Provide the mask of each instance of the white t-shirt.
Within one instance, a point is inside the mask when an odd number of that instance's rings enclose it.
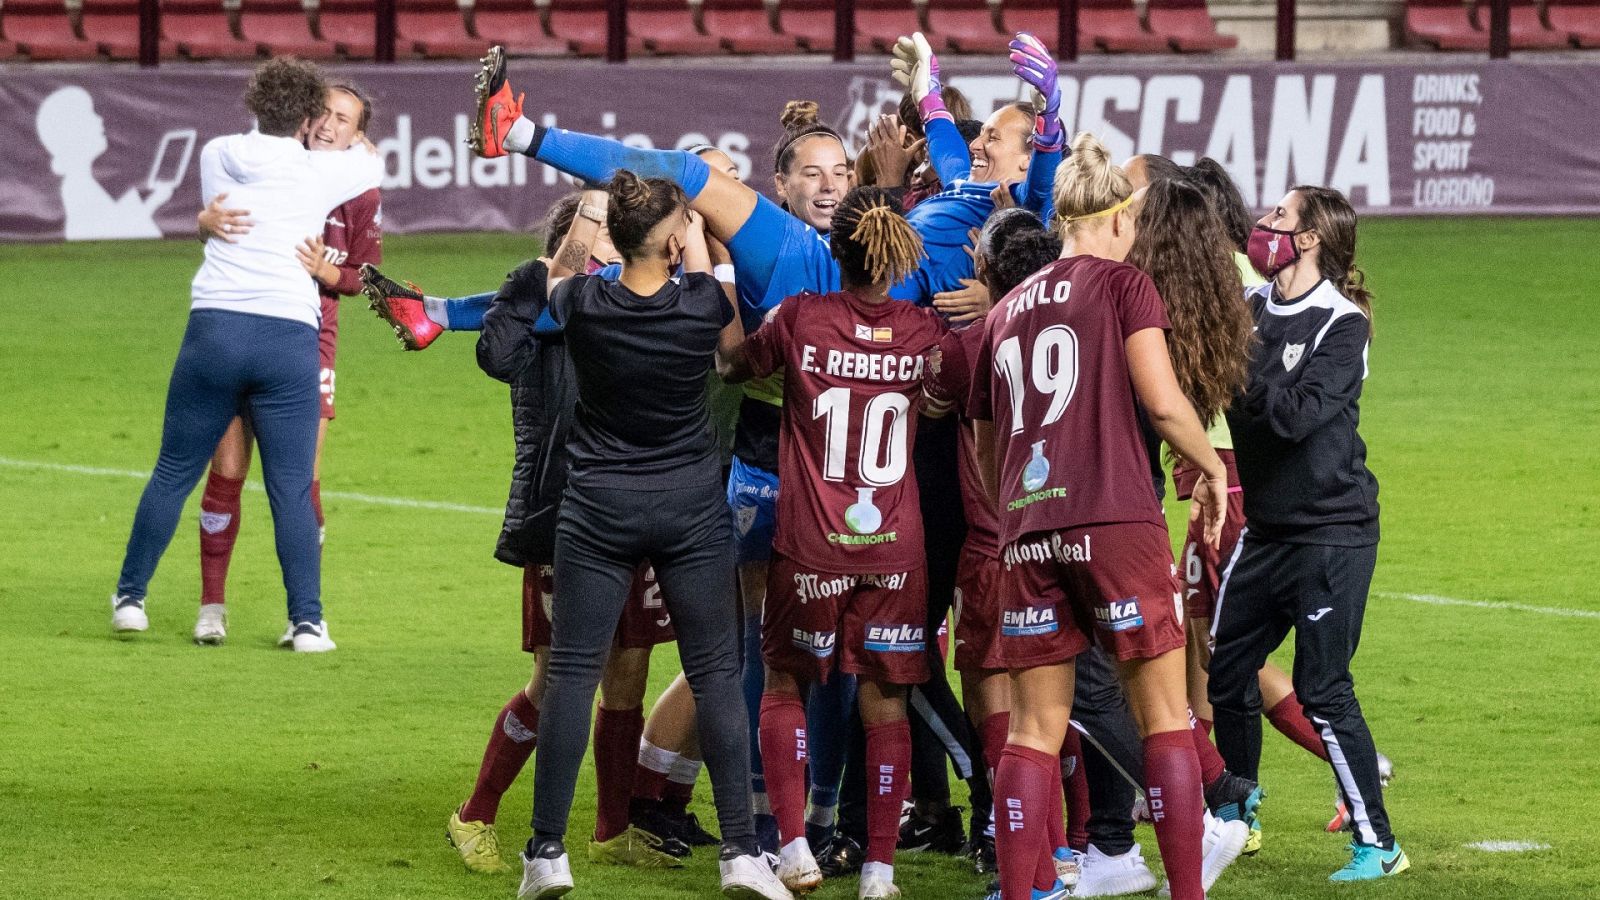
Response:
[[[343,152],[310,152],[294,138],[270,136],[254,132],[214,138],[204,146],[199,160],[203,205],[220,193],[227,193],[226,207],[249,210],[253,226],[233,244],[213,237],[205,243],[205,258],[192,283],[192,309],[219,309],[296,320],[318,329],[320,325],[320,302],[317,287],[296,258],[296,247],[307,239],[321,234],[329,211],[352,198],[379,185],[384,174],[381,157],[359,144]]]

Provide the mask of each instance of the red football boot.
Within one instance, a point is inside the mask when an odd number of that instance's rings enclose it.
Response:
[[[402,285],[385,276],[370,264],[364,264],[360,270],[362,290],[370,300],[369,307],[394,330],[404,349],[414,351],[426,349],[442,332],[442,327],[427,316],[421,292],[412,283]]]
[[[507,78],[505,53],[502,47],[494,45],[487,53],[475,78],[476,115],[469,132],[469,143],[474,153],[483,158],[504,157],[508,152],[503,145],[504,138],[517,118],[521,117],[524,94],[514,95]]]

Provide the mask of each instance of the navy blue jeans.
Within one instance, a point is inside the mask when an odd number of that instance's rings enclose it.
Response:
[[[310,498],[319,414],[318,333],[306,324],[285,319],[202,308],[191,313],[169,385],[159,458],[138,505],[118,585],[118,593],[143,599],[156,568],[174,534],[186,500],[205,471],[219,441],[234,415],[248,415],[254,431],[274,523],[276,545],[292,623],[321,621],[319,534]]]

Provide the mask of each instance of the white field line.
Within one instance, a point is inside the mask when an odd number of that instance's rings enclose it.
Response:
[[[383,506],[501,516],[504,509],[401,497],[392,497],[340,491],[323,491],[324,498]],[[146,480],[151,473],[131,470],[63,464],[0,457],[0,468],[44,471],[91,476],[112,477]],[[265,489],[260,482],[252,480],[246,483],[246,489],[261,492]]]
[[[1487,840],[1464,844],[1465,848],[1494,853],[1517,853],[1547,850],[1551,849],[1551,845],[1543,842]]]
[[[1372,591],[1373,596],[1429,605],[1463,607],[1522,612],[1561,617],[1600,620],[1600,611],[1535,605],[1512,602],[1478,601],[1437,595],[1384,591]],[[424,509],[486,515],[503,515],[503,509],[401,497],[391,497],[339,491],[324,491],[323,497],[373,505],[418,509]],[[150,473],[130,470],[65,464],[0,457],[0,468],[46,471],[90,476],[115,477],[145,480]],[[246,488],[255,491],[265,490],[259,482],[249,481]]]

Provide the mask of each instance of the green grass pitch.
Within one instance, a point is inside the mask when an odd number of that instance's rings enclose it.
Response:
[[[0,353],[0,898],[510,898],[516,880],[468,875],[441,838],[444,819],[469,790],[495,711],[527,679],[530,659],[517,651],[519,573],[491,559],[512,453],[506,390],[476,370],[470,335],[447,335],[427,354],[403,354],[357,298],[343,311],[336,419],[324,462],[328,523],[324,591],[337,653],[305,659],[272,648],[285,615],[264,494],[248,491],[230,588],[231,631],[226,647],[198,649],[188,641],[198,595],[195,496],[150,593],[151,632],[131,642],[109,636],[107,607],[142,480],[157,452],[165,385],[181,336],[198,245],[171,242],[0,247],[6,321]],[[1360,254],[1378,298],[1363,429],[1382,488],[1384,542],[1356,677],[1373,732],[1399,769],[1388,802],[1414,871],[1388,883],[1335,889],[1323,880],[1343,859],[1344,837],[1322,834],[1333,790],[1326,767],[1267,731],[1264,852],[1237,864],[1213,892],[1219,898],[1567,898],[1600,895],[1600,831],[1590,826],[1600,789],[1597,571],[1600,567],[1600,370],[1592,272],[1574,265],[1600,247],[1600,223],[1568,220],[1389,220],[1364,225]],[[532,249],[523,236],[393,237],[386,268],[439,294],[487,289]],[[680,873],[598,870],[583,859],[583,840],[594,819],[589,765],[571,824],[579,897],[669,899],[715,896],[715,855],[703,851]],[[978,898],[985,883],[953,860],[904,855],[898,872],[909,898]],[[531,772],[509,792],[500,819],[508,857],[527,835]],[[1464,845],[1485,840],[1541,842],[1549,850],[1490,854]],[[1580,612],[1418,603],[1404,593]],[[465,511],[384,505],[354,495],[452,502]],[[670,649],[656,656],[652,698],[675,669]],[[826,900],[855,896],[851,878],[819,892]],[[696,806],[709,822],[709,787],[701,781]],[[1155,866],[1154,835],[1141,828],[1144,850]]]

